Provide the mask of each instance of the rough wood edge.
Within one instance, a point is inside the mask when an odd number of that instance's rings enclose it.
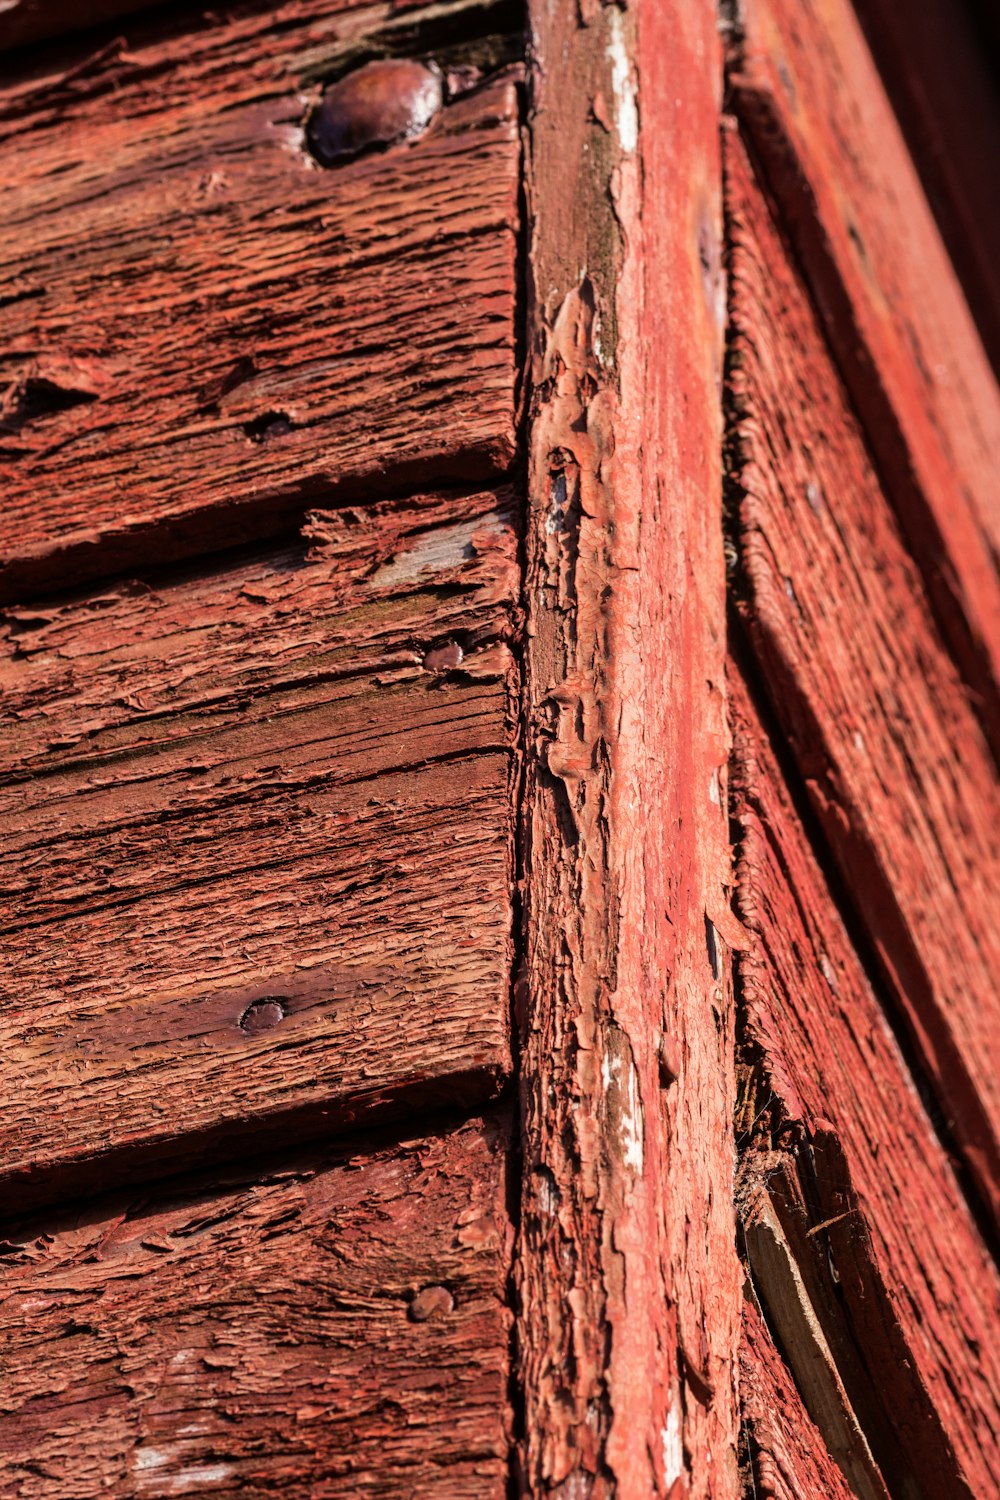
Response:
[[[729,856],[725,818],[724,597],[721,510],[721,176],[717,149],[721,65],[713,9],[672,3],[647,7],[531,3],[531,95],[528,126],[529,328],[528,530],[526,543],[525,780],[522,816],[524,954],[516,992],[521,1033],[523,1186],[517,1278],[519,1376],[522,1400],[521,1493],[568,1497],[737,1496],[735,1367],[742,1293],[730,1194],[719,1187],[732,1180],[732,1004],[721,942],[741,940],[728,906]]]

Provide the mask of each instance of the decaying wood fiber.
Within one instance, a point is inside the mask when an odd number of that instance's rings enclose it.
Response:
[[[6,731],[0,770],[1,879],[4,899],[2,1177],[21,1194],[73,1190],[141,1155],[145,1170],[172,1170],[234,1132],[346,1122],[405,1097],[436,1105],[489,1095],[509,1072],[513,703],[512,656],[518,576],[511,495],[492,491],[314,515],[309,550],[301,544],[174,577],[153,575],[91,593],[8,611],[1,668]]]
[[[312,1152],[282,1166],[257,1157],[231,1172],[106,1200],[35,1223],[7,1225],[0,1270],[0,1336],[4,1345],[0,1430],[3,1494],[13,1500],[166,1500],[189,1495],[400,1500],[500,1500],[507,1494],[507,1279],[510,1242],[504,1199],[509,1136],[505,1121],[494,1117],[395,1145]]]

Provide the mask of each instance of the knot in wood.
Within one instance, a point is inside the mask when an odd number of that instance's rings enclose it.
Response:
[[[313,154],[324,166],[341,162],[373,148],[384,147],[422,133],[443,104],[441,78],[436,69],[410,59],[387,59],[368,63],[343,77],[327,91],[309,120],[308,137]]]

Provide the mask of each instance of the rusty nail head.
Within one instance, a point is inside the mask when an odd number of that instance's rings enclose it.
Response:
[[[278,998],[266,997],[257,1000],[250,1004],[243,1013],[239,1022],[240,1030],[249,1035],[255,1035],[273,1029],[284,1019],[287,1012],[284,1003]]]
[[[452,1312],[454,1308],[454,1298],[447,1288],[441,1285],[432,1285],[420,1290],[409,1305],[408,1316],[411,1322],[422,1322]]]
[[[309,120],[308,135],[313,153],[325,166],[340,162],[375,147],[383,147],[423,132],[442,105],[442,83],[438,70],[411,59],[386,59],[368,63],[343,77],[327,91]]]

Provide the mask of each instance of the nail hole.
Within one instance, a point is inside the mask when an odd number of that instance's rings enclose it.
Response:
[[[293,430],[294,425],[287,413],[279,411],[268,411],[243,424],[243,432],[252,442],[261,443],[269,439],[286,435]]]

